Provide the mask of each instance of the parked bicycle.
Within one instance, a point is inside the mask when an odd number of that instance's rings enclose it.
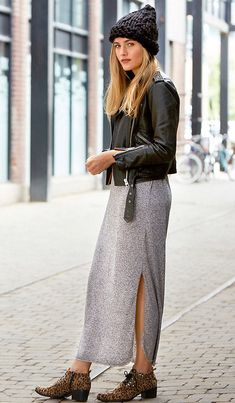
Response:
[[[216,135],[208,137],[204,137],[200,135],[193,136],[193,138],[183,143],[179,144],[177,163],[177,172],[178,170],[177,179],[181,182],[187,184],[193,183],[200,180],[203,176],[208,181],[213,174],[214,176],[216,162],[218,162],[220,167],[220,171],[226,172],[230,180],[235,180],[235,147],[231,145],[227,134],[225,135]]]

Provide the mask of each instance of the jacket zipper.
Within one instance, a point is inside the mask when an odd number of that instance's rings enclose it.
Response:
[[[138,132],[137,134],[137,138],[138,136],[144,143],[148,144],[152,144],[151,141],[150,141],[147,139],[142,135]]]
[[[130,136],[130,140],[129,147],[131,147],[132,141],[133,131],[135,119],[135,116],[132,121],[131,128]],[[128,182],[129,176],[129,171],[130,170],[126,169],[126,175],[124,179],[125,186],[128,186],[129,184],[129,180]]]

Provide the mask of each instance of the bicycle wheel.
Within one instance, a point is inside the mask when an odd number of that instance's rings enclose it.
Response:
[[[191,153],[191,154],[180,156],[177,162],[177,177],[178,181],[182,183],[189,184],[196,182],[201,176],[203,171],[203,164],[200,158],[196,155]]]

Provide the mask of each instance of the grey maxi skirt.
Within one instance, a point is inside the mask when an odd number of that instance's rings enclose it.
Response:
[[[133,221],[127,223],[123,218],[128,186],[114,186],[113,178],[110,187],[110,193],[103,220],[99,233],[88,279],[85,309],[84,324],[76,356],[77,359],[113,366],[125,365],[135,360],[136,349],[135,330],[136,301],[139,282],[142,273],[144,278],[144,297],[145,301],[144,310],[144,329],[141,342],[143,349],[148,360],[155,366],[160,336],[164,302],[165,274],[165,247],[169,215],[171,204],[171,189],[167,178],[163,179],[136,183],[135,213]]]

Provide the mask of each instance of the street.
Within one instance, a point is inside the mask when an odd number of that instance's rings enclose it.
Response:
[[[61,377],[75,355],[83,321],[87,279],[92,256],[110,190],[100,190],[55,199],[47,203],[20,203],[0,208],[0,321],[1,325],[0,364],[0,403],[27,403],[48,401],[34,392],[35,385],[47,385]],[[167,241],[166,291],[162,331],[156,367],[156,374],[158,381],[158,396],[152,402],[166,403],[197,402],[235,402],[235,276],[234,263],[235,249],[234,245],[235,213],[235,184],[222,176],[207,182],[202,182],[187,186],[177,183],[174,177],[170,177],[173,199]],[[131,368],[131,363],[124,367],[111,367],[95,378],[102,366],[94,363],[91,374],[93,380],[88,402],[96,402],[96,393],[113,388],[124,378],[123,371]]]

